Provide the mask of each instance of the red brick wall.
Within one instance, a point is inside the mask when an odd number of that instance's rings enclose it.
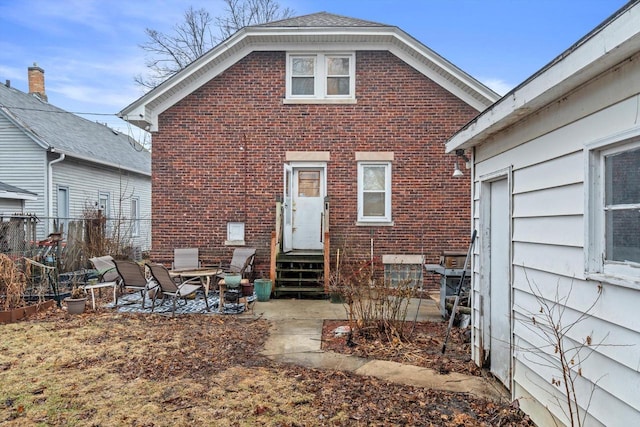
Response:
[[[230,258],[231,248],[224,247],[227,221],[244,221],[247,245],[258,247],[256,263],[259,273],[268,274],[270,233],[275,227],[275,200],[283,191],[283,165],[286,151],[329,151],[332,155],[327,169],[332,249],[343,247],[369,258],[371,237],[376,257],[386,253],[426,253],[428,262],[437,263],[440,252],[456,250],[466,252],[469,230],[469,178],[452,179],[453,155],[444,155],[444,144],[447,138],[475,115],[476,111],[388,52],[357,52],[356,104],[284,105],[285,87],[285,52],[257,52],[251,54],[161,115],[159,119],[159,131],[153,135],[153,260],[170,262],[174,247],[198,247],[206,262]],[[395,225],[390,227],[357,227],[357,172],[355,151],[394,151],[395,157],[392,166],[392,215]]]

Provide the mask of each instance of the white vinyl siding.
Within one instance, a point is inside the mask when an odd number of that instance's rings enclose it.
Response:
[[[36,194],[37,200],[24,200],[24,213],[33,213],[40,217],[45,216],[46,209],[45,198],[47,182],[46,177],[47,169],[46,152],[2,114],[0,112],[0,181],[5,183]],[[45,234],[44,222],[40,222],[37,228],[39,234],[43,239]]]
[[[54,173],[54,186],[62,185],[69,187],[69,204],[70,216],[74,218],[82,218],[85,210],[98,208],[100,204],[99,198],[100,194],[108,195],[110,208],[108,217],[115,221],[119,218],[126,223],[126,232],[129,232],[131,213],[131,201],[134,197],[139,200],[139,233],[132,243],[133,246],[138,246],[145,250],[150,249],[151,241],[151,190],[150,177],[122,171],[118,171],[74,160],[68,158],[64,161],[53,165]]]
[[[23,200],[17,199],[12,199],[0,198],[0,216],[7,217],[14,213],[23,213]]]
[[[551,385],[551,378],[559,374],[530,350],[544,348],[539,335],[526,321],[541,308],[535,294],[538,286],[545,302],[553,303],[560,294],[564,324],[571,324],[582,312],[589,311],[588,318],[571,329],[565,337],[575,344],[583,344],[588,335],[594,344],[603,342],[602,346],[591,346],[583,354],[593,353],[581,363],[581,374],[576,383],[581,407],[590,409],[585,425],[630,425],[640,418],[640,346],[640,317],[636,315],[640,302],[640,269],[636,269],[635,276],[620,280],[604,274],[594,275],[589,271],[595,257],[589,240],[599,238],[604,229],[593,228],[594,215],[605,215],[589,201],[596,181],[591,175],[590,154],[607,148],[590,144],[638,129],[638,109],[640,105],[640,63],[632,61],[591,82],[558,103],[553,104],[492,137],[492,142],[475,146],[473,200],[474,228],[479,229],[481,222],[481,195],[483,178],[509,168],[512,172],[511,276],[514,349],[512,395],[538,425],[552,425],[552,415],[567,423],[558,402],[563,402],[562,388]],[[490,297],[484,293],[481,258],[483,236],[479,235],[473,256],[472,358],[481,365],[488,351],[483,317]]]

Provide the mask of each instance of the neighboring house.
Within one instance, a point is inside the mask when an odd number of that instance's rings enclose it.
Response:
[[[19,188],[0,181],[0,220],[4,218],[8,218],[15,214],[23,214],[25,202],[26,200],[33,201],[37,200],[37,194]]]
[[[575,377],[576,394],[581,410],[589,410],[584,425],[623,426],[638,425],[640,418],[640,173],[640,2],[630,3],[455,134],[447,143],[447,151],[472,150],[472,219],[480,237],[475,247],[472,302],[472,357],[478,365],[488,365],[538,425],[568,424],[564,382],[556,360],[561,351],[542,337],[545,327],[541,316],[550,311],[543,304],[556,305],[554,321],[565,340],[567,365]]]
[[[35,238],[35,218],[24,215],[24,206],[26,200],[35,201],[38,195],[0,181],[0,253],[5,253],[10,252],[15,249],[23,250],[28,242]]]
[[[100,209],[111,227],[119,220],[122,230],[129,234],[127,243],[145,250],[150,249],[151,170],[150,153],[131,138],[100,124],[85,119],[49,104],[45,93],[44,71],[35,65],[29,68],[29,94],[10,87],[10,82],[0,85],[0,181],[21,188],[26,196],[21,211],[38,217],[37,239],[45,239],[53,230],[53,223],[66,224],[71,220],[82,219],[86,211]],[[1,211],[6,212],[14,210],[5,208],[3,203]]]
[[[322,283],[322,275],[299,271],[308,267],[328,273],[328,253],[335,255],[338,247],[363,261],[394,253],[393,260],[414,260],[423,255],[431,262],[437,262],[442,251],[463,250],[468,239],[468,181],[451,179],[454,156],[444,156],[445,138],[499,98],[495,93],[396,27],[325,13],[318,13],[242,29],[119,113],[122,118],[153,133],[153,259],[169,263],[175,247],[198,247],[205,262],[229,258],[232,247],[242,245],[257,247],[256,266],[259,274],[277,279],[276,292],[297,292]]]

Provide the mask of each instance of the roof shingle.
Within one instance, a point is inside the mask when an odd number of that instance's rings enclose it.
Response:
[[[61,109],[51,104],[44,102],[37,97],[0,84],[0,114],[4,113],[8,118],[13,120],[27,132],[32,134],[39,140],[58,152],[103,164],[150,175],[151,171],[150,153],[131,137],[98,123],[90,121],[74,114]]]
[[[319,12],[313,14],[305,15],[263,24],[255,25],[255,27],[390,27],[387,25],[375,22],[352,18],[325,12]]]

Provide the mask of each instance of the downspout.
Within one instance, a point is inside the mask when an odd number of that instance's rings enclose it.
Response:
[[[48,235],[52,232],[53,226],[53,187],[52,166],[53,164],[61,162],[66,158],[65,154],[61,153],[59,158],[53,160],[48,163],[48,174],[47,179],[48,195],[47,199],[48,207],[48,214],[49,220],[47,224],[47,228],[46,233]],[[52,149],[51,152],[55,154],[55,149]]]

